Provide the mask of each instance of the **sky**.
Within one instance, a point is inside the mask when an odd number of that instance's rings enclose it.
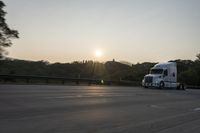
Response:
[[[193,60],[196,58],[196,54],[200,53],[200,0],[3,0],[6,5],[5,9],[8,13],[6,16],[7,22],[10,27],[19,31],[20,35],[20,39],[13,40],[13,46],[8,48],[9,57],[28,60],[46,60],[52,62],[68,62],[86,60],[108,61],[114,59],[120,61],[127,61],[132,63],[143,62],[163,62],[175,59],[189,59]],[[95,56],[95,50],[101,51],[101,56]]]

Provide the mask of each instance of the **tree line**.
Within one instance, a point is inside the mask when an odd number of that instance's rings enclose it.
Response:
[[[150,68],[154,66],[157,63],[148,62],[140,63],[129,65],[113,60],[114,61],[108,61],[104,63],[97,62],[91,61],[80,61],[82,62],[77,61],[70,63],[50,63],[46,61],[31,61],[12,59],[7,59],[2,59],[0,62],[0,74],[17,75],[21,75],[44,76],[58,77],[77,78],[87,78],[94,79],[113,80],[117,80],[136,81],[140,82],[147,73],[149,73]],[[198,54],[197,59],[193,61],[191,60],[172,60],[177,63],[178,77],[179,82],[181,82],[185,83],[189,85],[200,85],[200,54]]]

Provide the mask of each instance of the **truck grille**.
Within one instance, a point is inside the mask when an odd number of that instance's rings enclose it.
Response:
[[[148,77],[145,77],[145,83],[152,83],[153,79],[154,78],[150,76],[146,76]]]

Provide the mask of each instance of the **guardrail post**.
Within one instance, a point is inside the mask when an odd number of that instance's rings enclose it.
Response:
[[[90,79],[88,82],[88,86],[91,86],[92,82]]]
[[[62,84],[64,85],[65,84],[65,80],[62,80]]]
[[[77,79],[76,82],[77,85],[79,85],[79,79]]]
[[[6,79],[5,77],[3,80],[5,84],[7,80]]]
[[[49,79],[47,77],[46,82],[47,85],[49,83]]]
[[[26,80],[27,85],[28,84],[30,83],[30,79],[28,77]]]

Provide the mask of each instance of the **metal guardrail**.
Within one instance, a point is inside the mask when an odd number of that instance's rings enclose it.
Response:
[[[188,85],[187,84],[186,88],[191,89],[200,89],[200,86]]]
[[[9,83],[19,83],[17,80],[24,80],[23,83],[30,84],[37,84],[38,80],[39,80],[41,84],[41,82],[45,84],[53,84],[51,80],[55,81],[59,81],[59,84],[66,84],[70,82],[71,83],[76,83],[74,84],[79,85],[81,83],[87,83],[89,85],[93,85],[91,84],[98,85],[115,85],[132,86],[140,86],[141,84],[140,82],[136,81],[117,80],[107,80],[99,79],[81,78],[77,78],[59,77],[44,76],[28,75],[0,75],[0,84]],[[189,89],[200,89],[200,86],[188,85],[186,85],[186,88]],[[37,80],[36,82],[30,82],[33,80]]]
[[[80,83],[88,83],[88,85],[94,84],[105,85],[120,85],[133,86],[140,85],[140,83],[136,81],[132,81],[118,80],[109,80],[97,79],[81,78],[75,78],[59,77],[42,76],[28,75],[0,75],[0,82],[3,83],[17,83],[16,79],[17,80],[25,80],[24,82],[28,84],[31,84],[30,80],[40,80],[45,83],[48,84],[50,83],[50,80],[59,81],[61,81],[61,84],[66,84],[64,83],[70,82],[74,83],[78,85]]]

